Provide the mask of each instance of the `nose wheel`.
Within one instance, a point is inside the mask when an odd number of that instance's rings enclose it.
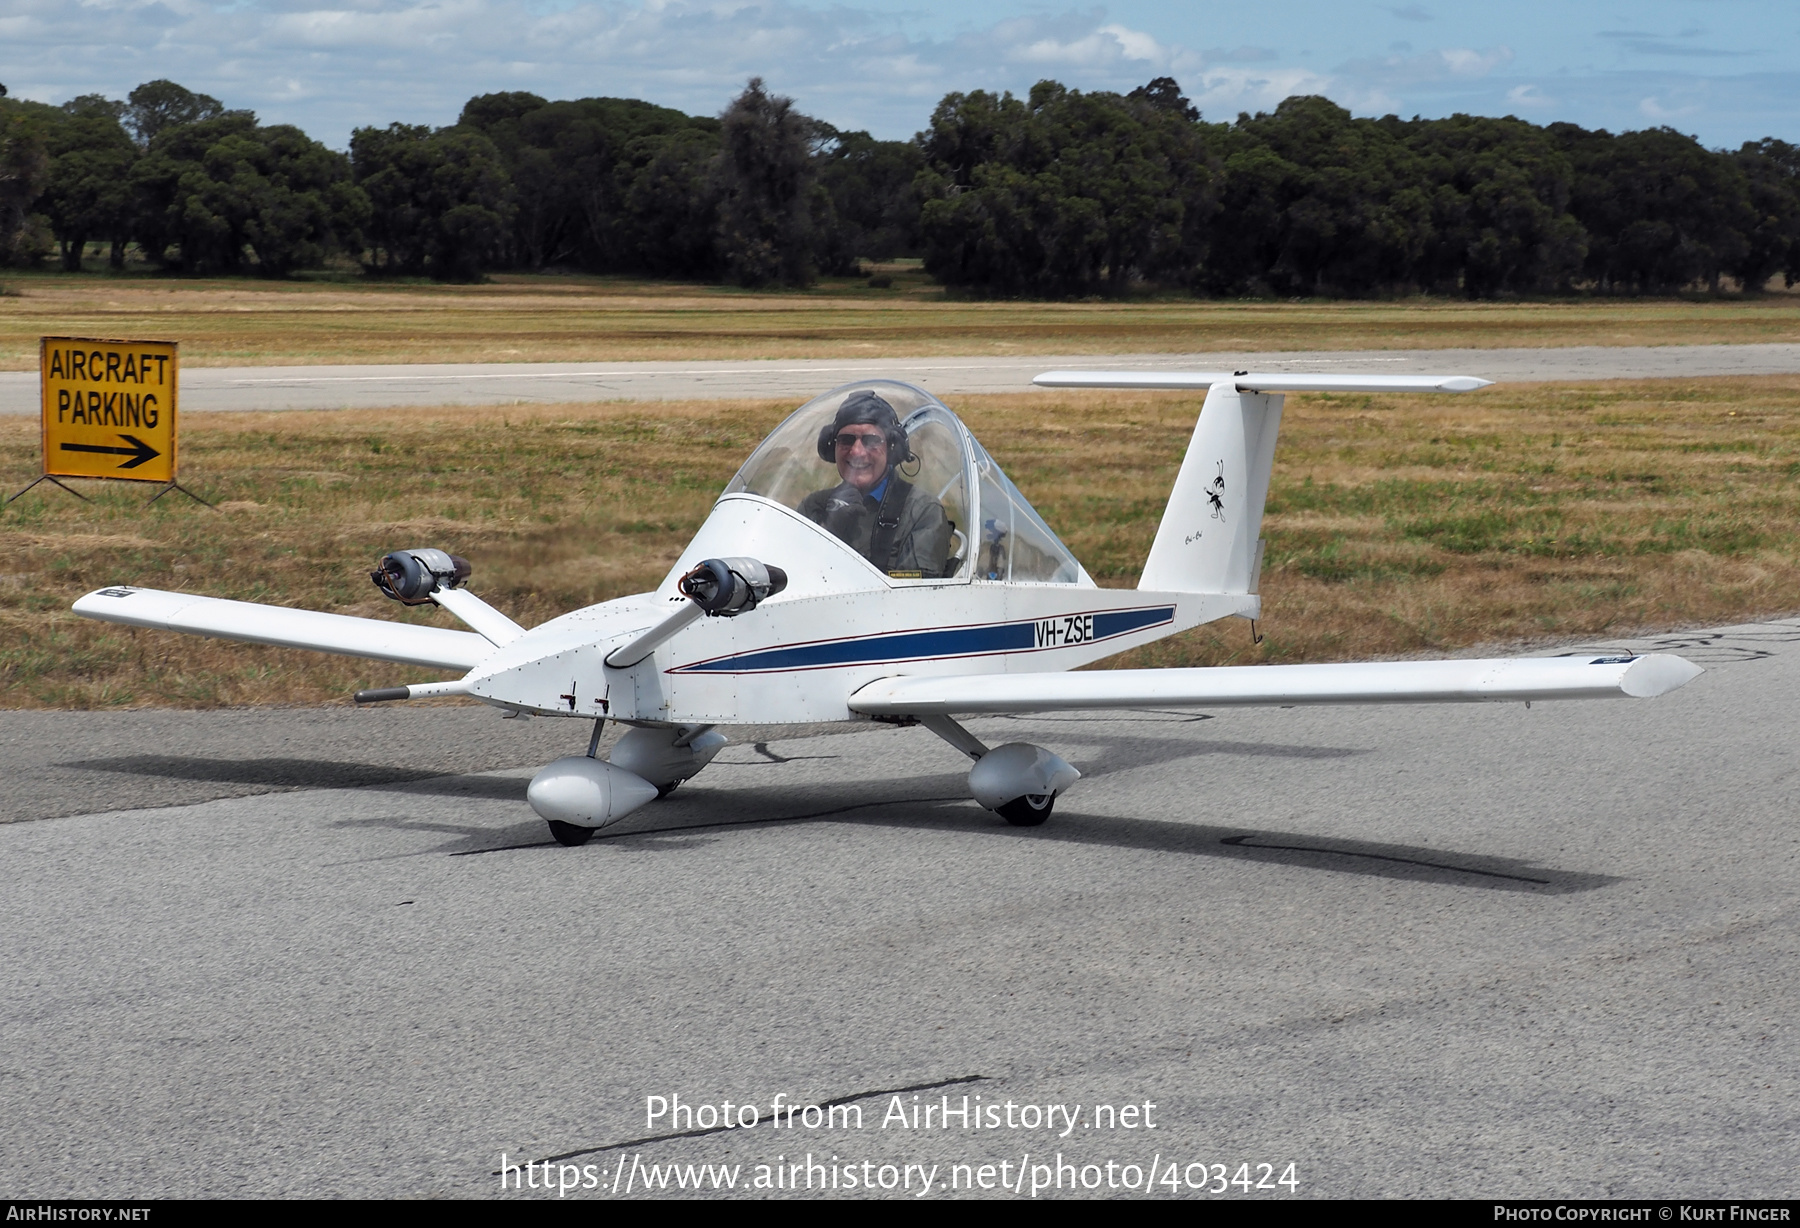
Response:
[[[548,820],[548,826],[553,837],[561,846],[574,847],[586,844],[592,838],[595,828],[554,820]]]
[[[1044,824],[1053,812],[1055,794],[1021,796],[1001,804],[995,808],[996,812],[1011,825],[1021,827],[1034,827]]]

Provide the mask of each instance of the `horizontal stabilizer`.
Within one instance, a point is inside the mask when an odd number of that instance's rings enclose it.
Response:
[[[1149,707],[1211,707],[1264,705],[1488,702],[1604,698],[1650,698],[1678,688],[1703,672],[1678,655],[1610,656],[1096,671],[1002,675],[909,676],[881,679],[864,686],[850,698],[849,708],[862,714],[924,716]]]
[[[86,594],[73,605],[74,612],[100,621],[285,647],[306,649],[405,664],[466,671],[494,652],[494,645],[481,636],[466,632],[140,588],[112,587]]]
[[[1241,392],[1268,393],[1303,392],[1467,392],[1491,385],[1492,381],[1461,375],[1331,374],[1133,371],[1077,371],[1061,370],[1042,373],[1032,380],[1037,386],[1071,388],[1171,389],[1204,390],[1221,383],[1234,385]]]

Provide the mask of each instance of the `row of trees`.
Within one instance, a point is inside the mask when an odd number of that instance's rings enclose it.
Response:
[[[19,169],[0,188],[0,258],[30,264],[59,246],[64,269],[78,270],[89,241],[110,243],[112,265],[122,267],[131,242],[166,268],[228,273],[249,267],[274,277],[320,264],[334,248],[357,250],[368,213],[368,198],[352,183],[347,160],[289,125],[264,126],[250,112],[226,110],[218,100],[163,80],[140,85],[124,103],[89,94],[56,108],[20,103],[0,108],[0,163]]]
[[[875,141],[865,132],[845,133],[805,116],[754,79],[719,119],[695,117],[640,101],[599,98],[551,103],[531,93],[497,93],[471,99],[454,127],[436,130],[400,124],[354,132],[350,148],[355,180],[370,196],[372,266],[384,270],[468,277],[477,267],[562,268],[761,283],[804,284],[818,273],[854,270],[858,257],[883,258],[917,245],[917,208],[911,184],[923,161],[913,144]]]
[[[1365,295],[1419,290],[1480,296],[1566,291],[1580,285],[1605,293],[1665,292],[1730,279],[1756,290],[1777,274],[1800,281],[1800,149],[1772,138],[1720,153],[1668,128],[1620,134],[1460,115],[1440,120],[1358,119],[1323,97],[1290,97],[1272,113],[1241,115],[1234,124],[1206,124],[1166,77],[1128,95],[1077,92],[1043,81],[1024,99],[977,92],[946,97],[919,140],[929,166],[917,182],[926,268],[946,283],[1012,293],[1073,294],[1145,279],[1216,294]]]
[[[1504,118],[1358,119],[1323,97],[1290,97],[1273,112],[1208,124],[1169,78],[1124,94],[1074,91],[1046,80],[1023,98],[979,92],[946,96],[913,142],[884,142],[807,117],[756,80],[716,119],[637,101],[599,98],[552,102],[527,92],[476,96],[449,128],[397,124],[355,131],[348,156],[165,80],[140,85],[123,103],[89,95],[55,108],[0,99],[0,260],[33,261],[59,249],[64,268],[78,269],[90,241],[108,242],[115,267],[131,244],[171,270],[284,275],[345,251],[373,273],[467,279],[496,268],[555,268],[792,285],[899,254],[921,255],[931,275],[970,292],[1061,296],[1120,292],[1144,282],[1209,294],[1366,295],[1424,291],[1475,296],[1567,292],[1636,293],[1800,280],[1800,149],[1773,138],[1718,152],[1668,128],[1618,134]]]
[[[910,184],[924,163],[916,146],[838,130],[804,115],[754,79],[720,118],[698,117],[631,99],[552,101],[522,92],[472,98],[455,125],[439,129],[405,124],[355,130],[348,156],[328,149],[292,126],[270,125],[170,81],[146,82],[121,103],[91,94],[57,107],[0,100],[0,262],[33,264],[59,251],[63,268],[78,271],[91,241],[109,243],[113,267],[122,267],[130,244],[164,268],[191,273],[229,273],[250,267],[270,277],[321,264],[332,251],[351,253],[373,274],[470,279],[489,269],[563,267],[762,284],[805,284],[821,271],[853,271],[859,258],[882,258],[916,246],[918,209]]]

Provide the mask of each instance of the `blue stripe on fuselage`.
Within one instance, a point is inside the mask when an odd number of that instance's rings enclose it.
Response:
[[[1056,616],[1048,619],[882,634],[768,648],[675,667],[673,673],[710,672],[739,673],[813,669],[914,660],[1024,652],[1096,642],[1173,621],[1175,607],[1153,607]],[[1091,634],[1085,640],[1040,644],[1039,623],[1063,624],[1070,619],[1091,619]]]
[[[1172,621],[1175,614],[1175,607],[1153,607],[1118,611],[1096,612],[1093,617],[1094,640],[1105,639]]]

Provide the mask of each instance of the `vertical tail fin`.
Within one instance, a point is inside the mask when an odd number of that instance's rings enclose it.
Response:
[[[1257,591],[1262,552],[1259,536],[1284,398],[1280,395],[1241,391],[1230,381],[1212,383],[1140,579],[1139,589],[1172,592],[1245,594]]]
[[[1285,392],[1466,392],[1489,386],[1491,381],[1469,376],[1439,375],[1260,373],[1241,371],[1233,373],[1129,371],[1050,371],[1033,380],[1038,386],[1075,388],[1210,389],[1140,581],[1139,589],[1206,594],[1247,595],[1257,592],[1262,551],[1259,535]]]

